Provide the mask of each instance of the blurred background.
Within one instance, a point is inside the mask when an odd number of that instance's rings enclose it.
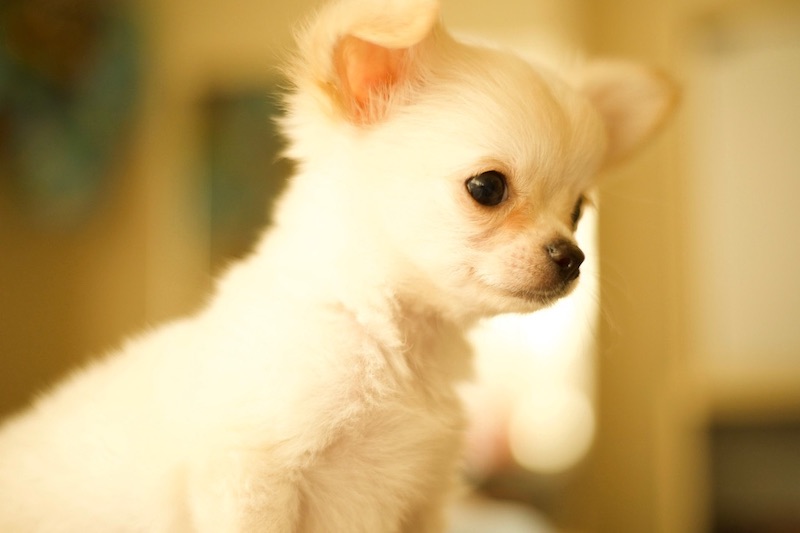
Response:
[[[444,0],[443,15],[451,29],[531,51],[540,47],[571,55],[628,57],[655,65],[679,80],[684,92],[679,114],[652,146],[607,175],[598,193],[599,211],[583,222],[580,238],[590,257],[583,285],[575,297],[541,316],[503,318],[475,333],[481,380],[465,393],[474,417],[468,471],[476,491],[456,516],[458,531],[628,533],[800,533],[800,278],[794,270],[800,258],[800,34],[800,3],[790,0],[502,0]],[[269,119],[279,113],[280,60],[291,47],[291,27],[315,5],[311,0],[4,0],[0,5],[0,415],[10,414],[71,367],[116,346],[127,335],[200,306],[216,272],[250,249],[291,166],[279,158],[282,143]]]

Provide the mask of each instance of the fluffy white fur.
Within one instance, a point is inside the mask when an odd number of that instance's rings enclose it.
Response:
[[[290,68],[293,84],[283,125],[300,170],[279,202],[275,219],[249,258],[227,271],[205,310],[139,337],[114,354],[78,372],[3,427],[0,437],[0,532],[438,532],[444,529],[444,510],[457,482],[460,434],[464,423],[453,385],[468,375],[469,359],[462,332],[480,317],[506,312],[531,312],[568,293],[575,282],[561,276],[546,247],[555,241],[573,244],[571,211],[604,163],[621,157],[653,132],[668,110],[672,92],[660,77],[635,66],[592,66],[576,85],[504,52],[464,45],[450,38],[438,21],[438,6],[434,0],[344,0],[323,8],[299,36],[299,51]],[[494,208],[478,204],[468,193],[464,181],[489,169],[505,174],[508,198]]]

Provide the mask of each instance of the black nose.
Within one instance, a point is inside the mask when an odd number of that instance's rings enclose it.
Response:
[[[561,275],[565,281],[571,281],[575,279],[579,276],[579,268],[585,258],[583,252],[575,245],[568,241],[557,241],[548,245],[546,248],[549,255],[553,261],[558,267]]]

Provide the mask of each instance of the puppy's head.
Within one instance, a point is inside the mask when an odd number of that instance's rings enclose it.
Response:
[[[350,250],[413,298],[456,315],[477,315],[538,310],[570,292],[577,282],[584,257],[573,236],[596,174],[606,165],[619,160],[653,134],[670,110],[674,94],[669,83],[648,69],[625,63],[591,64],[569,82],[551,70],[528,63],[509,53],[460,43],[447,34],[439,22],[436,0],[342,0],[323,9],[299,38],[300,50],[290,74],[296,89],[289,96],[284,128],[291,141],[290,154],[301,162],[301,179],[327,181],[317,184],[332,204],[348,206],[337,212],[350,220],[347,231],[358,235],[347,242],[360,244],[361,250]]]

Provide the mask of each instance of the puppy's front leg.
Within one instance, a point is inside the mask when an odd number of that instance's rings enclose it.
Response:
[[[461,485],[451,471],[442,471],[439,478],[440,482],[437,487],[428,492],[426,499],[418,504],[403,523],[401,533],[442,533],[446,531],[449,521],[448,515],[456,497],[460,491]]]
[[[266,460],[263,452],[244,451],[236,450],[218,454],[194,465],[188,474],[188,504],[193,530],[202,533],[284,533],[298,530],[300,526],[302,502],[298,476],[292,474],[292,468],[279,467],[272,461]]]
[[[402,528],[402,533],[441,533],[445,531],[447,522],[445,508],[445,498],[441,496],[432,496],[426,504],[415,511],[408,520],[406,520]]]

